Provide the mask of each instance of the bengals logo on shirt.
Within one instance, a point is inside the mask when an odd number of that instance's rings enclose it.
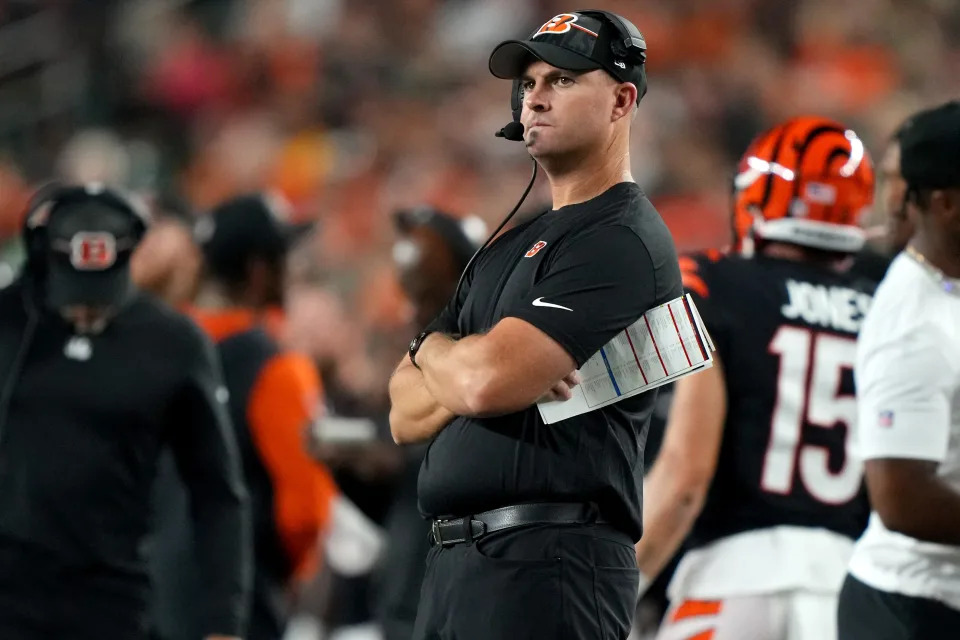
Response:
[[[540,240],[535,243],[524,255],[525,258],[530,258],[534,257],[537,253],[547,245],[547,241]]]

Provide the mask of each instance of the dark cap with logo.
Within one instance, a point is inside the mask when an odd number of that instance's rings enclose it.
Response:
[[[294,241],[311,228],[311,224],[292,224],[289,220],[289,205],[278,195],[262,193],[239,196],[220,204],[209,213],[198,220],[194,228],[194,237],[201,248],[208,268],[214,276],[237,281],[245,276],[248,260],[258,257],[268,260],[279,260],[283,258]]]
[[[623,45],[624,35],[603,12],[579,11],[557,15],[543,25],[526,40],[510,40],[500,43],[494,50],[489,60],[491,74],[504,79],[520,78],[532,61],[540,60],[558,68],[573,71],[587,71],[603,69],[620,82],[631,82],[638,87],[638,100],[642,97],[646,87],[646,78],[644,65],[646,45],[640,32],[624,19],[617,17],[624,26],[633,30],[632,39],[634,45],[632,49]]]
[[[960,101],[953,101],[935,108],[920,112],[910,118],[900,134],[901,156],[901,173],[910,187],[931,189],[960,187]]]
[[[142,235],[141,223],[132,215],[93,197],[87,199],[73,199],[52,208],[46,228],[48,246],[45,285],[48,304],[54,309],[77,305],[110,307],[123,304],[133,291],[130,275],[129,260]]]

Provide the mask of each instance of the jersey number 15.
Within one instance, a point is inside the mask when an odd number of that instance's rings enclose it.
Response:
[[[850,441],[857,414],[855,396],[840,393],[843,370],[854,367],[856,345],[855,340],[799,327],[781,326],[769,346],[769,351],[780,357],[776,400],[772,415],[770,440],[765,454],[761,485],[765,491],[777,494],[791,494],[796,476],[800,479],[808,494],[820,502],[833,505],[843,504],[855,497],[861,485],[862,465],[850,457]],[[832,472],[829,466],[830,451],[824,447],[804,443],[804,429],[815,428],[834,429],[844,425],[845,436],[834,440],[841,449],[842,465],[838,472]]]

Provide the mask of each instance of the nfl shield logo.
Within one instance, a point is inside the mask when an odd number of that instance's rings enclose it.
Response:
[[[888,428],[893,426],[894,420],[894,411],[887,410],[881,411],[878,415],[878,426]]]

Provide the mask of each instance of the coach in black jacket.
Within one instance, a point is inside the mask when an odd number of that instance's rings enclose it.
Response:
[[[149,587],[141,549],[150,525],[150,491],[161,447],[171,446],[190,492],[198,546],[197,561],[204,574],[207,638],[233,638],[242,636],[250,579],[249,516],[235,446],[224,405],[226,396],[209,341],[189,320],[135,290],[130,281],[128,258],[145,231],[145,218],[127,197],[97,185],[59,187],[41,194],[28,214],[25,232],[29,258],[23,276],[0,294],[0,638],[5,640],[76,639],[140,640],[145,637],[144,619]]]

